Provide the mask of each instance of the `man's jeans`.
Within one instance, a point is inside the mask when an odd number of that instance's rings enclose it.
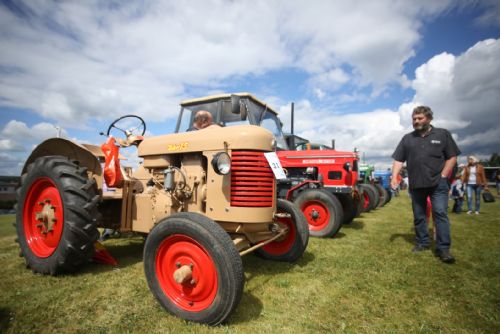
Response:
[[[429,195],[432,205],[432,216],[436,231],[436,250],[442,250],[449,249],[451,244],[450,227],[447,210],[448,208],[448,198],[449,186],[447,178],[441,178],[437,186],[426,188],[411,189],[412,206],[414,218],[414,224],[416,236],[416,244],[425,247],[430,247],[430,241],[426,219],[426,214],[427,198]]]
[[[472,199],[474,193],[475,199],[475,211],[479,212],[480,208],[480,199],[482,188],[482,186],[478,185],[467,184],[467,189],[466,187],[467,195],[467,203],[468,211],[472,211]]]

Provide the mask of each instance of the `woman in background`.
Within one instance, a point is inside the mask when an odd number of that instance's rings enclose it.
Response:
[[[471,155],[467,159],[467,166],[465,166],[463,173],[463,183],[466,185],[467,201],[468,210],[467,214],[472,214],[472,197],[474,192],[475,200],[475,214],[479,214],[480,206],[481,191],[483,190],[483,187],[487,187],[487,182],[483,166],[479,162],[479,161],[476,157]]]

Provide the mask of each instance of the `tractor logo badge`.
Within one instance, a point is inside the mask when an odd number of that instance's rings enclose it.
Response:
[[[189,145],[188,146],[188,142],[184,142],[182,143],[172,144],[168,144],[167,151],[182,151],[187,149]]]
[[[301,163],[306,164],[333,164],[335,163],[335,159],[305,159],[301,161],[303,162]]]

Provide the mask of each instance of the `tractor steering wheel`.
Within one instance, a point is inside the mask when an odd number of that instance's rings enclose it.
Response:
[[[117,139],[121,146],[129,146],[134,143],[138,140],[142,140],[142,136],[143,136],[146,130],[146,125],[144,121],[141,117],[134,115],[125,115],[113,121],[108,128],[106,134],[108,137],[112,134],[112,130],[116,129],[121,132],[126,136],[125,140]]]

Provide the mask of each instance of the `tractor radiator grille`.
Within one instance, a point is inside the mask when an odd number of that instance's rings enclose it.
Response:
[[[254,151],[233,151],[231,162],[231,206],[240,207],[273,207],[273,202],[275,189],[274,185],[275,183],[273,173],[263,153]]]

